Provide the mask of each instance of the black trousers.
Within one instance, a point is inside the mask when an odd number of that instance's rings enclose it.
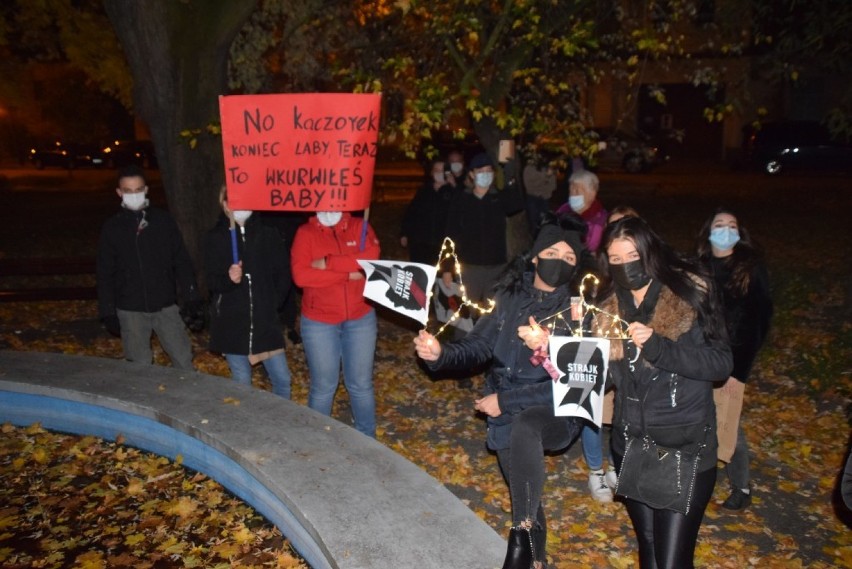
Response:
[[[630,499],[623,499],[636,534],[639,548],[640,569],[690,569],[694,567],[693,560],[698,533],[705,511],[713,492],[717,475],[715,467],[697,474],[693,499],[689,514],[685,515],[671,510],[655,509],[640,502]]]
[[[582,420],[574,417],[555,417],[551,405],[527,408],[513,419],[509,448],[496,451],[500,466],[509,487],[512,505],[513,526],[517,526],[526,521],[533,521],[534,535],[537,560],[544,560],[546,541],[546,520],[541,502],[545,477],[544,451],[556,451],[566,448],[577,438],[582,426]]]

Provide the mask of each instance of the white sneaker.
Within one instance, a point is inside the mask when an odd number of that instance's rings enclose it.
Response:
[[[606,503],[613,501],[613,495],[611,490],[607,485],[605,472],[601,469],[597,471],[592,471],[589,475],[589,480],[588,485],[593,498],[597,501]]]
[[[605,475],[605,482],[608,487],[614,492],[617,485],[617,475],[614,467],[610,465],[607,469]]]

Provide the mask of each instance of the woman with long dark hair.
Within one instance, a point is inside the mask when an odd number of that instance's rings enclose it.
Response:
[[[568,311],[571,304],[571,282],[584,252],[581,238],[572,221],[565,224],[546,224],[540,229],[529,255],[520,257],[498,279],[495,309],[479,319],[470,333],[461,340],[442,343],[423,330],[414,341],[418,356],[432,369],[470,369],[488,364],[485,394],[474,402],[474,408],[487,416],[487,446],[497,454],[499,464],[510,490],[513,522],[503,569],[525,569],[544,567],[547,528],[542,499],[545,476],[544,452],[565,449],[577,437],[582,425],[582,419],[554,415],[551,376],[543,364],[544,356],[533,351],[544,345],[548,334],[535,323]],[[573,331],[565,319],[551,320],[554,334],[571,335]]]
[[[698,531],[716,480],[716,439],[713,382],[726,378],[733,365],[723,323],[710,282],[700,277],[700,269],[675,253],[641,218],[626,217],[605,228],[600,257],[603,279],[595,326],[625,337],[611,342],[610,369],[616,396],[612,435],[612,448],[619,476],[615,494],[622,495],[638,540],[640,567],[644,569],[682,569],[692,567]]]
[[[723,408],[734,408],[725,415],[732,419],[720,425],[720,449],[719,458],[728,463],[726,469],[732,493],[722,505],[725,509],[742,510],[751,504],[748,446],[743,430],[739,425],[739,417],[745,385],[748,380],[755,358],[768,333],[773,307],[770,295],[768,274],[760,249],[756,246],[747,230],[730,210],[719,208],[707,219],[698,235],[697,252],[701,263],[712,276],[721,298],[734,364],[730,377],[715,392],[717,402],[728,403]]]

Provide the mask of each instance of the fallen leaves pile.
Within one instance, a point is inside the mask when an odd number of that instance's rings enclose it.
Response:
[[[80,437],[46,432],[38,424],[22,429],[7,424],[0,427],[0,478],[3,482],[0,505],[0,564],[7,569],[76,567],[82,569],[192,567],[205,568],[254,567],[303,568],[308,566],[290,550],[280,532],[214,481],[199,473],[192,473],[162,457],[92,437]]]
[[[204,476],[120,444],[43,432],[37,425],[23,430],[4,426],[0,459],[0,562],[5,567],[62,567],[74,562],[77,567],[298,567],[278,531],[263,522],[253,511]],[[817,402],[789,372],[798,365],[796,344],[811,340],[809,333],[790,334],[782,320],[774,330],[771,345],[763,353],[754,376],[760,380],[747,390],[748,408],[745,423],[751,445],[755,499],[751,508],[734,514],[717,506],[728,494],[723,470],[700,534],[696,560],[698,567],[852,567],[852,532],[839,520],[831,497],[845,453],[846,433],[842,405],[828,401]],[[420,369],[412,355],[413,330],[381,317],[375,372],[379,440],[441,481],[502,536],[510,525],[510,501],[494,455],[484,448],[484,422],[473,412],[473,401],[483,384],[477,375],[472,389],[461,389],[455,380],[433,380]],[[587,471],[577,442],[566,453],[548,457],[545,505],[549,520],[549,555],[554,567],[636,567],[636,547],[628,517],[621,503],[603,504],[592,501],[587,488]],[[0,347],[120,358],[120,342],[99,331],[94,301],[0,304]],[[301,346],[288,346],[287,353],[294,380],[293,399],[302,405],[307,403],[307,374]],[[201,372],[228,377],[225,360],[206,351],[206,332],[194,335],[195,363]],[[351,422],[346,391],[340,388],[333,414],[342,421]],[[258,389],[270,389],[266,375],[258,368],[253,379]],[[155,343],[157,364],[168,365],[168,359]]]

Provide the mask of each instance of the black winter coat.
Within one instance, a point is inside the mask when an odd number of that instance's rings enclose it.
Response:
[[[408,238],[408,245],[411,261],[429,264],[435,264],[438,258],[442,242],[446,234],[446,225],[450,204],[455,191],[454,187],[448,184],[441,187],[436,191],[433,186],[433,181],[429,180],[419,189],[406,209],[401,226],[400,235]]]
[[[700,456],[699,472],[716,467],[717,443],[713,382],[726,379],[732,367],[731,350],[724,341],[707,341],[699,324],[696,313],[688,303],[677,297],[668,288],[663,287],[647,325],[655,330],[638,355],[632,343],[626,340],[612,340],[609,371],[615,386],[615,408],[611,443],[614,452],[623,457],[627,434],[641,437],[648,435],[661,446],[690,449],[703,441],[707,445]],[[601,306],[602,310],[610,314],[624,314],[614,295]]]
[[[214,352],[241,355],[257,354],[284,348],[282,327],[278,317],[278,309],[291,287],[289,251],[277,230],[264,224],[253,216],[248,219],[242,232],[237,225],[238,256],[242,263],[243,277],[239,284],[235,284],[228,275],[228,269],[233,263],[231,236],[228,219],[222,214],[218,223],[207,235],[205,241],[205,272],[211,300],[210,350]]]
[[[526,273],[519,283],[498,293],[494,310],[479,319],[471,332],[461,340],[443,344],[440,358],[429,366],[435,369],[469,369],[490,363],[486,376],[486,394],[497,393],[501,416],[488,418],[487,444],[491,450],[508,449],[513,417],[530,406],[553,405],[551,379],[544,367],[533,365],[530,360],[533,353],[518,336],[517,327],[529,324],[530,315],[539,320],[570,307],[570,293],[566,285],[550,293],[538,290],[532,285],[533,273]],[[572,332],[557,326],[554,333],[566,335]]]
[[[138,211],[123,209],[105,222],[100,235],[97,256],[97,287],[100,318],[114,316],[117,308],[128,311],[152,313],[176,304],[178,286],[184,302],[200,300],[192,263],[177,225],[171,215],[159,209],[149,207]]]
[[[721,292],[728,334],[733,355],[734,364],[731,376],[743,383],[747,382],[757,353],[767,337],[773,312],[773,305],[770,295],[768,273],[763,263],[756,265],[750,276],[748,289],[744,295],[733,293],[728,286],[731,276],[731,269],[727,260],[732,257],[718,258],[712,257],[710,265],[717,291]]]
[[[522,210],[524,206],[523,199],[515,184],[499,192],[493,187],[479,199],[470,188],[457,193],[451,204],[447,224],[447,233],[455,242],[457,254],[462,263],[481,265],[501,265],[507,263],[507,249],[506,242],[507,226],[506,217]]]

